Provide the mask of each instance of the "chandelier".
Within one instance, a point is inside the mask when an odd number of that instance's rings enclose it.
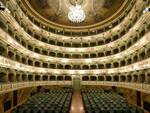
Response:
[[[68,17],[71,22],[76,23],[80,23],[84,21],[86,16],[84,11],[81,6],[81,5],[76,4],[75,6],[72,6],[69,8],[70,10],[68,14]]]

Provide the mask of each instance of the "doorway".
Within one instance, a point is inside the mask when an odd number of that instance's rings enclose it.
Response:
[[[80,77],[77,77],[77,76],[73,78],[73,88],[76,90],[80,90],[80,86],[81,88],[80,84],[81,86],[80,81]]]

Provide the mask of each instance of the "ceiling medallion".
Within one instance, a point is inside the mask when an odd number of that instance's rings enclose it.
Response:
[[[84,21],[86,17],[85,13],[81,6],[81,5],[76,4],[75,6],[71,5],[73,6],[69,7],[68,19],[72,22],[75,23],[80,23]]]

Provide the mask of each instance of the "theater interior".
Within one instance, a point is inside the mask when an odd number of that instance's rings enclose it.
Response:
[[[0,0],[0,113],[150,113],[150,0]]]

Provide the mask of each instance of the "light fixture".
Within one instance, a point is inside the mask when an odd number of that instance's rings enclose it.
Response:
[[[143,13],[150,12],[150,7],[148,7],[144,9],[143,12]]]
[[[5,7],[3,3],[1,1],[0,3],[0,11],[4,11],[10,13],[9,9]]]
[[[4,11],[5,9],[5,7],[1,1],[0,3],[0,10]]]
[[[81,6],[81,5],[76,4],[75,6],[72,6],[69,8],[70,10],[68,14],[68,17],[71,22],[76,23],[80,23],[84,21],[86,16],[84,11]]]

